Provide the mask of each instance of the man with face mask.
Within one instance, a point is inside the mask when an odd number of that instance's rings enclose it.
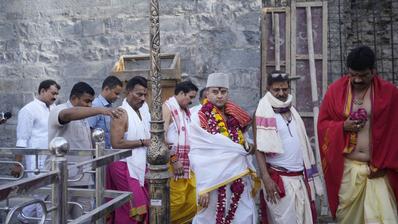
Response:
[[[274,71],[267,76],[267,89],[268,91],[260,101],[256,111],[255,120],[253,129],[257,148],[256,152],[256,156],[264,189],[265,199],[268,209],[262,211],[262,215],[268,211],[267,218],[268,216],[270,223],[278,224],[284,224],[296,223],[301,224],[316,223],[315,198],[315,192],[322,193],[322,187],[316,167],[315,159],[308,139],[303,121],[296,110],[292,105],[292,97],[289,93],[290,88],[288,75],[280,71]]]
[[[398,223],[397,208],[396,204],[398,193],[398,151],[397,147],[398,141],[398,135],[396,129],[398,125],[397,113],[398,115],[398,92],[397,87],[378,76],[375,67],[375,54],[368,46],[361,46],[352,50],[347,57],[348,74],[330,85],[321,105],[318,122],[318,135],[325,179],[328,195],[329,204],[332,214],[339,223]]]
[[[126,97],[119,108],[122,110],[121,118],[113,119],[111,123],[111,143],[113,149],[121,149],[132,148],[132,155],[126,159],[112,163],[107,168],[107,176],[106,185],[107,189],[126,191],[132,192],[133,196],[132,200],[116,210],[110,222],[115,224],[134,223],[148,223],[149,197],[145,182],[146,164],[146,158],[147,148],[150,143],[150,115],[147,103],[145,102],[147,94],[147,81],[144,77],[136,76],[129,80],[126,86]]]
[[[172,173],[172,176],[170,180],[170,199],[171,223],[179,224],[190,222],[196,213],[196,203],[195,178],[194,174],[191,170],[188,155],[190,148],[190,128],[189,126],[191,121],[189,108],[188,107],[196,96],[198,89],[191,81],[184,81],[176,85],[175,91],[175,95],[167,100],[163,105],[163,118],[165,121],[165,130],[166,142],[171,145],[170,156],[170,169]]]
[[[249,144],[245,138],[244,133],[251,120],[250,115],[241,108],[228,100],[229,90],[229,86],[228,75],[223,73],[213,73],[209,75],[206,86],[207,90],[207,97],[198,113],[192,115],[191,135],[190,136],[191,149],[189,156],[192,169],[196,177],[196,185],[198,197],[198,204],[202,208],[193,219],[193,223],[206,223],[210,224],[217,223],[256,223],[257,215],[254,199],[256,186],[255,181],[254,168],[252,164],[252,158],[251,154],[254,150],[253,145]]]

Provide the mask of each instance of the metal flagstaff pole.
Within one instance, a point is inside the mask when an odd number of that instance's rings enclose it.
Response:
[[[159,0],[150,0],[150,78],[152,82],[152,95],[151,128],[151,141],[150,146],[147,152],[147,159],[149,172],[147,174],[147,179],[149,180],[150,200],[150,207],[149,211],[150,217],[150,223],[158,224],[163,223],[170,224],[169,181],[168,165],[169,157],[169,151],[164,142],[164,122],[162,116],[162,106],[160,80],[161,80],[160,69],[160,61],[159,57],[160,51],[160,39],[159,16]]]

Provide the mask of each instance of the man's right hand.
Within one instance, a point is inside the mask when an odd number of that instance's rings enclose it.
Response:
[[[204,207],[202,208],[207,208],[209,203],[210,197],[210,193],[207,193],[200,195],[198,201],[199,206]]]
[[[351,132],[359,132],[365,125],[366,121],[356,120],[352,120],[349,118],[347,118],[344,122],[344,128],[343,126],[344,131]]]
[[[184,169],[182,163],[179,161],[177,161],[173,163],[172,164],[174,172],[174,176],[177,177],[175,176],[180,176],[184,175]]]
[[[10,168],[11,174],[13,176],[17,178],[21,175],[22,171],[22,167],[18,164],[16,164]]]
[[[266,197],[267,201],[272,203],[275,204],[280,200],[278,187],[277,186],[273,180],[269,177],[267,178],[261,178],[263,179],[263,183],[266,191]]]

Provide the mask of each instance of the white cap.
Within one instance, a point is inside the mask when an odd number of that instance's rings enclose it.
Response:
[[[228,75],[224,73],[211,73],[208,77],[207,81],[206,88],[211,87],[220,87],[229,89],[229,82]]]

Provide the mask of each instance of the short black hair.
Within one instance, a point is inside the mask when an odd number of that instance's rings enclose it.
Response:
[[[273,83],[278,82],[288,82],[289,86],[290,84],[288,74],[282,71],[278,70],[275,70],[271,72],[267,75],[267,86],[271,86]]]
[[[178,83],[175,88],[175,92],[174,90],[175,95],[177,95],[182,91],[183,93],[187,93],[191,91],[196,91],[196,92],[198,91],[198,87],[190,81],[185,81]]]
[[[72,88],[70,95],[70,100],[73,96],[80,97],[86,93],[93,96],[95,95],[95,92],[93,88],[88,84],[84,82],[77,82]]]
[[[39,95],[42,89],[46,90],[50,88],[53,85],[55,85],[58,90],[62,89],[61,88],[60,85],[55,82],[54,80],[48,79],[49,80],[45,80],[40,83],[38,89],[38,91]]]
[[[206,90],[206,88],[202,88],[199,92],[199,99],[202,99],[204,95],[204,93]]]
[[[135,89],[133,88],[137,85],[140,85],[146,88],[147,88],[147,79],[141,76],[136,76],[132,78],[128,81],[128,82],[126,86],[126,91],[131,91],[129,90]]]
[[[112,76],[108,76],[103,82],[102,86],[102,90],[106,88],[104,87],[108,87],[109,89],[113,89],[118,86],[122,87],[123,85],[123,84],[119,78],[115,76],[111,75]]]
[[[375,55],[373,51],[370,47],[366,46],[361,46],[351,50],[347,57],[347,67],[357,71],[362,71],[366,69],[373,69],[375,66]]]

